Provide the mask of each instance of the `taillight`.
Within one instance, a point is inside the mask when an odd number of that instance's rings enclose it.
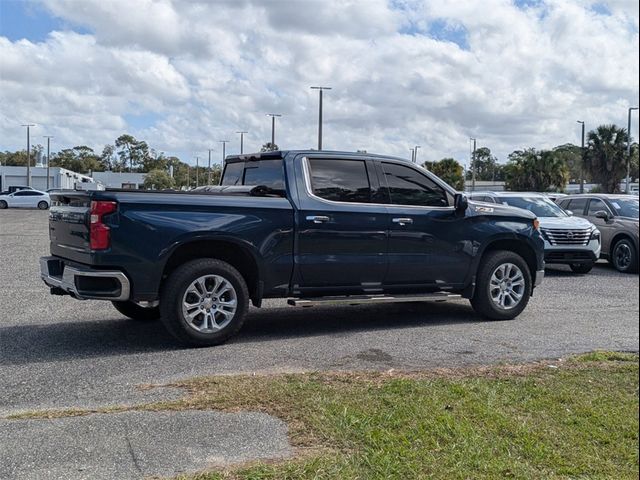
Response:
[[[117,208],[116,202],[110,201],[91,201],[90,222],[90,246],[91,250],[103,250],[110,247],[110,228],[103,223],[103,216],[115,212]]]

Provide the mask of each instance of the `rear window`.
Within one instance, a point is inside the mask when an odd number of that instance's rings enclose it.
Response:
[[[277,159],[275,160],[267,160],[244,162],[235,162],[227,163],[222,180],[221,185],[230,186],[238,186],[242,185],[249,186],[265,186],[274,190],[285,190],[284,178],[283,159]]]

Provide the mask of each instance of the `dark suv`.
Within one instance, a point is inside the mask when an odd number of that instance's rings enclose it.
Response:
[[[638,198],[628,195],[598,194],[586,194],[582,195],[569,195],[558,200],[559,206],[575,215],[588,219],[597,226],[601,233],[602,239],[602,249],[601,256],[609,260],[618,271],[632,273],[638,271],[639,234],[639,202]]]

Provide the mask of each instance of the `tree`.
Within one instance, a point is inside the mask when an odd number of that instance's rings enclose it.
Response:
[[[100,157],[100,162],[104,171],[111,171],[115,166],[114,157],[115,153],[115,149],[114,145],[108,144],[104,146],[102,153]]]
[[[169,188],[173,188],[175,184],[174,180],[165,170],[156,169],[147,173],[145,177],[144,184],[145,188],[149,189],[154,188],[152,189],[160,190]]]
[[[497,163],[497,158],[492,154],[490,149],[486,147],[476,148],[475,161],[476,180],[485,181],[502,181],[504,176],[503,166]],[[467,180],[472,180],[472,171],[470,168],[467,174]]]
[[[583,153],[581,147],[569,143],[567,144],[561,145],[554,147],[553,151],[558,158],[562,159],[567,166],[569,171],[569,181],[573,183],[580,183],[581,177],[584,177],[585,181],[590,182],[591,178],[589,172],[584,167]]]
[[[640,177],[639,166],[639,146],[637,142],[631,145],[631,153],[630,176],[632,181],[636,180]]]
[[[94,171],[99,171],[103,170],[103,166],[98,155],[88,146],[81,145],[68,149],[61,150],[51,158],[51,166],[59,167],[85,174]]]
[[[569,178],[569,170],[562,158],[552,151],[544,150],[538,150],[532,148],[522,151],[515,151],[510,154],[508,164],[504,167],[506,183],[505,187],[507,190],[544,192],[554,189],[560,191],[564,190]]]
[[[626,130],[611,124],[612,125],[601,125],[588,133],[588,148],[586,154],[586,166],[591,175],[593,181],[599,184],[605,193],[615,193],[620,191],[619,186],[622,180],[626,175],[626,144],[628,136]]]
[[[464,169],[462,165],[453,158],[444,158],[439,161],[433,162],[424,162],[422,166],[436,175],[448,184],[453,188],[460,191],[464,190]]]
[[[135,168],[138,169],[142,166],[149,155],[149,149],[148,144],[144,141],[137,141],[132,135],[124,134],[116,138],[115,145],[119,150],[118,151],[122,167],[126,168],[127,162],[129,165],[129,171],[131,171]]]
[[[278,145],[268,142],[262,146],[260,151],[263,152],[275,151],[279,150],[279,149]]]

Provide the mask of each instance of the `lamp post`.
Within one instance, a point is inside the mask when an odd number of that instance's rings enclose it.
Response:
[[[582,195],[584,192],[584,186],[585,152],[585,121],[577,121],[577,123],[581,124],[581,154],[580,177],[580,187],[579,191]]]
[[[46,176],[47,174],[46,183],[46,189],[49,190],[50,186],[50,141],[53,136],[44,136],[42,137],[47,139],[47,169]]]
[[[473,142],[472,161],[471,160],[472,178],[472,192],[475,192],[476,182],[476,145],[477,139],[475,138],[470,138]]]
[[[211,177],[212,173],[211,166],[211,155],[212,149],[208,149],[208,185],[211,185]]]
[[[416,145],[413,150],[414,152],[413,163],[417,163],[417,159],[418,149],[421,148],[419,145]]]
[[[411,159],[412,164],[414,162],[414,158],[415,154],[414,148],[410,148],[411,157],[410,157]]]
[[[318,86],[313,86],[309,88],[319,91],[319,109],[318,132],[318,151],[322,150],[322,135],[323,113],[323,90],[332,90],[332,87]]]
[[[199,187],[199,158],[200,157],[196,156],[196,188]]]
[[[27,186],[31,186],[31,182],[30,161],[30,127],[35,126],[35,124],[22,124],[22,126],[27,128],[27,172],[26,170],[27,176]]]
[[[271,124],[272,122],[271,129],[271,142],[272,146],[275,146],[275,119],[276,117],[280,117],[283,115],[279,114],[273,113],[269,113],[265,115],[271,117]]]
[[[229,142],[228,140],[219,140],[219,141],[222,145],[222,164],[224,168],[224,164],[226,156],[226,143],[230,143]]]
[[[628,194],[630,193],[630,171],[631,157],[630,153],[631,139],[631,114],[633,110],[638,110],[638,107],[628,107],[628,124],[627,133],[628,137],[627,142],[627,169],[626,184],[625,193]]]
[[[243,142],[244,134],[249,133],[246,131],[238,131],[237,134],[240,134],[240,154],[243,154]]]

